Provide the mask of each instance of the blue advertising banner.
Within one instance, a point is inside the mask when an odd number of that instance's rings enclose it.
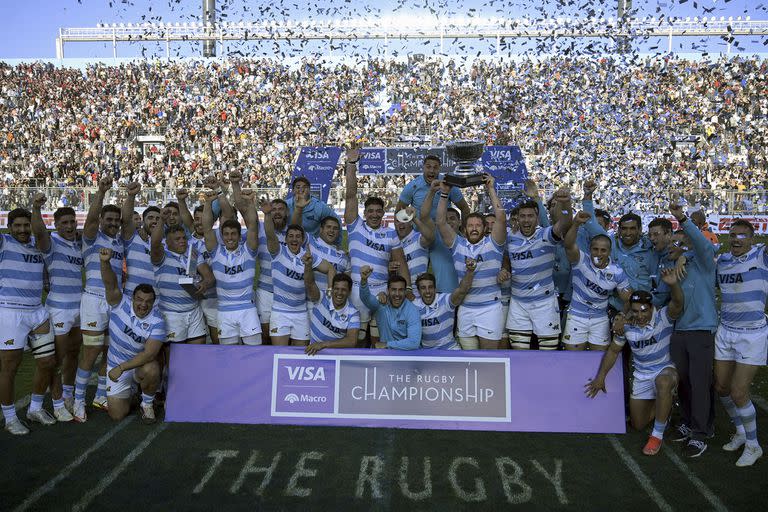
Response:
[[[291,180],[301,176],[306,177],[312,185],[311,189],[312,195],[324,202],[327,202],[333,177],[343,149],[337,147],[302,147],[295,165]]]
[[[484,171],[494,176],[498,193],[504,208],[508,211],[526,199],[523,190],[524,182],[529,177],[521,150],[518,146],[487,146],[482,157],[482,166]]]
[[[358,165],[358,174],[380,174],[386,172],[386,150],[383,148],[362,148],[360,156],[360,161]]]

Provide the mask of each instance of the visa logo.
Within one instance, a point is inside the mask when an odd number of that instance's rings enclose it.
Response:
[[[292,367],[286,367],[287,369],[290,380],[311,381],[325,381],[324,367],[304,366],[294,366]]]
[[[511,150],[490,150],[489,152],[492,160],[511,160]]]
[[[325,150],[317,149],[319,150],[308,150],[306,154],[306,158],[309,159],[329,159],[329,155],[327,151]]]

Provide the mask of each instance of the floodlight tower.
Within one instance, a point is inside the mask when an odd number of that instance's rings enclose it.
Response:
[[[632,10],[632,0],[618,0],[617,9],[617,19],[620,27],[622,26],[627,30],[630,19],[630,14]],[[618,44],[618,48],[619,53],[628,53],[631,49],[630,37],[620,37],[617,42]]]
[[[208,31],[212,31],[215,24],[215,0],[202,0],[202,21]],[[206,39],[203,43],[203,57],[216,57],[216,43],[215,39]]]

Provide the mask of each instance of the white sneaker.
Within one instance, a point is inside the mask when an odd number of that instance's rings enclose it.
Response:
[[[37,422],[47,426],[52,425],[56,423],[56,419],[49,413],[44,409],[40,409],[35,411],[28,411],[26,417],[31,421]]]
[[[74,420],[74,418],[68,409],[64,406],[65,407],[55,408],[54,411],[54,416],[58,422],[70,422]]]
[[[101,397],[98,396],[93,398],[92,406],[97,409],[102,409],[100,410],[108,411],[108,404],[106,395]]]
[[[87,421],[87,415],[85,411],[85,406],[84,402],[75,400],[73,406],[73,410],[72,414],[74,421],[79,423],[83,423]]]
[[[763,454],[763,449],[759,446],[753,447],[746,445],[742,454],[736,463],[736,467],[745,467],[753,465]]]
[[[74,397],[63,398],[65,408],[71,413],[73,412],[74,406]]]
[[[6,421],[5,430],[14,435],[25,435],[30,433],[29,429],[17,418],[16,418],[10,422]]]
[[[156,422],[156,419],[153,404],[146,405],[142,403],[140,406],[140,415],[142,423],[147,424],[152,424]]]
[[[730,452],[736,451],[740,448],[745,445],[746,441],[745,434],[736,433],[731,436],[730,441],[726,444],[722,446],[723,450]]]

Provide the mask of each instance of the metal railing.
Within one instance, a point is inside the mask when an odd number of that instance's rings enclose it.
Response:
[[[706,189],[682,190],[668,189],[664,191],[654,191],[655,197],[663,196],[671,198],[680,197],[685,198],[689,206],[698,205],[708,211],[724,214],[768,214],[768,191],[760,189],[754,190],[714,190]],[[33,195],[43,192],[49,199],[42,209],[51,211],[62,206],[69,206],[78,211],[87,211],[97,190],[95,187],[9,187],[0,189],[0,211],[8,211],[18,207],[30,208]],[[176,201],[176,188],[162,187],[144,187],[136,200],[136,207],[163,205],[171,201]],[[387,210],[393,209],[398,200],[400,188],[379,188],[360,185],[358,192],[358,198],[361,209],[366,198],[373,196],[381,197],[385,201]],[[665,213],[667,205],[638,194],[637,201],[638,209],[646,213]],[[464,194],[472,210],[485,204],[485,195],[482,189],[465,189]],[[334,208],[343,208],[345,191],[342,186],[336,185],[331,187],[327,203]],[[109,191],[105,199],[105,204],[122,204],[126,196],[123,188],[115,188]],[[256,188],[256,194],[261,197],[283,197],[287,189],[271,188]],[[190,189],[188,204],[191,209],[202,202],[200,196],[204,189]],[[599,191],[596,195],[598,207],[602,204],[604,208],[611,210],[617,207],[606,200],[601,201]],[[547,197],[551,196],[553,190],[544,189],[543,194]]]

